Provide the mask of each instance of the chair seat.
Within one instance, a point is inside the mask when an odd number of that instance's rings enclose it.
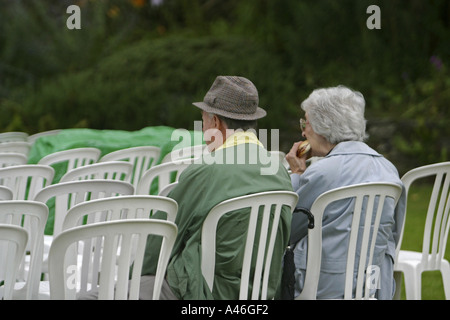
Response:
[[[49,281],[41,281],[39,285],[39,291],[38,300],[50,300],[50,285]]]
[[[422,252],[411,251],[405,250],[400,250],[399,253],[398,260],[396,264],[395,269],[397,271],[404,271],[407,266],[411,267],[416,268],[420,267],[422,263]],[[431,262],[431,257],[429,254],[428,259],[428,267],[425,269],[428,271],[440,270],[440,268],[436,266],[437,267],[431,268],[429,267]],[[440,260],[445,262],[445,259]]]
[[[431,255],[428,256],[428,265],[425,266],[422,262],[422,253],[418,252],[403,250],[399,250],[398,260],[395,266],[395,271],[399,271],[404,274],[406,297],[407,300],[421,300],[421,275],[423,271],[440,271],[442,275],[445,294],[447,301],[450,297],[450,265],[448,261],[443,258],[438,265],[431,265]]]
[[[422,253],[420,252],[404,250],[400,250],[398,258],[398,262],[411,262],[416,261],[420,262],[422,258]]]
[[[33,296],[32,300],[50,300],[50,288],[49,281],[40,281],[39,284],[39,290],[37,294],[37,297]],[[14,290],[13,299],[16,300],[25,300],[26,298],[26,294],[25,296],[26,291],[22,290],[21,289],[25,286],[26,282],[16,282],[14,286]]]

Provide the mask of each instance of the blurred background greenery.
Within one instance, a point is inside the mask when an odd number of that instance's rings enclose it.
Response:
[[[24,131],[32,133],[59,128],[80,128],[137,130],[147,126],[163,125],[193,129],[193,120],[200,120],[200,114],[190,103],[201,100],[218,74],[244,75],[254,82],[260,92],[260,104],[270,115],[260,122],[260,128],[281,129],[280,150],[288,151],[293,142],[299,139],[298,118],[302,115],[299,105],[315,88],[342,84],[361,91],[366,99],[366,114],[370,136],[368,143],[394,162],[401,174],[416,166],[449,159],[450,148],[449,110],[450,102],[450,1],[446,0],[285,0],[281,1],[267,0],[71,0],[0,0],[0,131]],[[67,7],[76,3],[81,9],[81,30],[70,30],[66,27]],[[377,4],[381,10],[381,30],[369,30],[366,26],[367,6]]]

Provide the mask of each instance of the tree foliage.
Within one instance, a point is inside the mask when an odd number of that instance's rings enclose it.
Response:
[[[448,107],[450,103],[450,77],[448,67],[450,60],[450,2],[446,0],[377,0],[286,0],[282,1],[266,0],[227,1],[213,0],[80,0],[75,3],[81,7],[81,30],[66,29],[66,8],[75,2],[69,0],[53,1],[2,0],[0,16],[0,107],[3,113],[0,123],[2,131],[21,130],[31,133],[50,129],[82,126],[100,129],[136,130],[148,125],[163,125],[191,128],[198,115],[190,103],[201,99],[217,74],[237,74],[249,77],[258,86],[262,106],[269,111],[269,116],[260,123],[267,128],[279,128],[287,145],[298,138],[297,118],[301,115],[298,104],[315,88],[343,84],[363,92],[367,102],[366,112],[369,123],[396,122],[396,129],[385,150],[394,150],[405,158],[418,153],[420,163],[447,160],[450,147]],[[367,29],[367,6],[377,4],[381,11],[381,30]],[[381,141],[369,140],[376,146]]]

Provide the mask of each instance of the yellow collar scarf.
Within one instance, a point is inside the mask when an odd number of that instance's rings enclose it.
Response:
[[[223,145],[217,148],[216,151],[224,148],[233,147],[242,144],[249,143],[256,144],[262,147],[264,147],[262,143],[261,143],[253,132],[248,132],[238,131],[233,134],[229,137],[227,138]]]

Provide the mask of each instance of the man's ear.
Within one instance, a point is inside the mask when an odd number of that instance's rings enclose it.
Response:
[[[219,116],[215,115],[214,115],[212,120],[213,120],[214,129],[215,129],[219,130],[222,134],[223,139],[224,138],[223,143],[227,138],[228,136],[234,133],[234,130],[229,130],[226,122],[222,120]]]
[[[217,129],[221,130],[222,129],[221,126],[223,126],[223,123],[218,116],[214,114],[213,117],[212,121],[213,121],[214,128]]]

